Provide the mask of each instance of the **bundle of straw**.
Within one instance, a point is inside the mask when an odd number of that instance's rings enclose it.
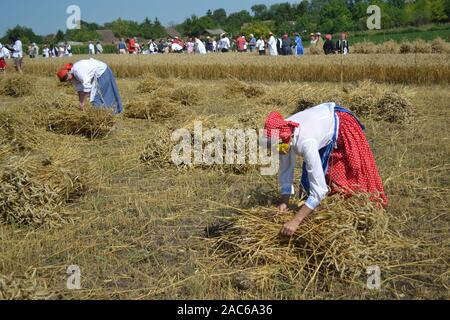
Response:
[[[156,78],[153,74],[148,74],[143,76],[139,83],[137,87],[137,91],[140,93],[152,93],[160,89],[164,89],[173,88],[175,87],[175,83],[174,80],[170,79],[160,79]]]
[[[346,200],[338,196],[330,197],[316,213],[304,222],[294,236],[289,239],[280,237],[279,233],[283,223],[287,222],[291,217],[287,216],[277,216],[274,209],[264,208],[256,208],[249,210],[237,210],[237,216],[221,227],[220,232],[210,233],[208,228],[209,237],[213,236],[211,245],[215,248],[214,255],[226,259],[231,266],[246,268],[258,266],[273,266],[277,268],[281,266],[290,273],[308,275],[310,282],[318,276],[327,277],[336,277],[349,280],[357,277],[364,273],[366,267],[377,262],[383,251],[377,251],[377,244],[384,238],[387,231],[388,218],[386,212],[368,200],[367,196],[362,195]]]
[[[408,99],[397,93],[392,92],[388,92],[381,97],[377,103],[376,110],[376,118],[379,120],[383,120],[392,123],[408,123],[412,120],[415,113],[415,109],[411,102]]]
[[[31,99],[30,105],[35,109],[39,111],[48,112],[48,109],[62,109],[66,108],[71,109],[76,109],[79,104],[76,96],[74,93],[70,94],[58,91],[54,92],[49,90],[41,90],[38,94],[34,95]]]
[[[84,193],[90,180],[90,170],[82,158],[81,153],[72,146],[64,145],[44,153],[22,156],[12,156],[7,160],[0,177],[0,216],[3,221],[21,226],[40,226],[57,227],[72,220],[63,210],[63,205],[76,199]]]
[[[171,94],[170,97],[172,100],[177,102],[185,106],[192,106],[196,104],[200,101],[200,93],[199,89],[195,86],[191,85],[185,85],[175,89]]]
[[[129,118],[140,119],[148,119],[156,121],[169,119],[175,116],[179,112],[179,108],[175,104],[170,101],[167,101],[160,98],[155,98],[149,97],[145,100],[136,100],[129,102],[126,108],[125,116]]]
[[[45,282],[37,279],[36,275],[36,271],[30,272],[21,277],[15,276],[14,274],[6,276],[0,274],[0,300],[47,300],[55,298],[54,294],[50,292],[46,286]]]
[[[4,95],[14,97],[20,97],[27,96],[33,94],[36,88],[36,82],[37,80],[31,77],[26,75],[12,74],[13,75],[8,75],[1,81],[0,86],[0,95]]]
[[[233,78],[226,81],[225,88],[225,97],[229,97],[229,96],[233,97],[242,95],[248,98],[258,97],[263,95],[266,93],[266,89],[260,85],[248,84],[244,82],[234,78]]]
[[[140,157],[140,161],[144,163],[148,166],[154,169],[165,169],[173,167],[180,169],[183,167],[176,167],[172,160],[172,152],[176,144],[171,140],[171,131],[166,127],[162,126],[158,126],[154,131],[154,133],[151,138],[148,142],[146,147]]]
[[[104,109],[89,108],[84,111],[82,111],[76,108],[66,108],[50,113],[46,120],[47,126],[49,131],[61,134],[74,135],[81,135],[91,139],[96,139],[103,138],[109,134],[115,124],[115,120],[114,116],[110,110]]]
[[[0,159],[5,155],[10,153],[27,151],[33,149],[39,141],[41,136],[39,132],[34,128],[30,122],[23,119],[19,119],[17,115],[10,114],[5,112],[0,112]]]

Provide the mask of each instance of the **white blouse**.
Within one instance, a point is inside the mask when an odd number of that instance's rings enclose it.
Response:
[[[18,40],[14,43],[13,48],[12,58],[19,59],[23,57],[23,46],[21,41],[19,40]]]
[[[297,155],[303,156],[310,183],[310,194],[306,204],[312,210],[316,209],[324,199],[329,191],[325,176],[319,151],[323,148],[327,146],[332,142],[336,127],[340,125],[335,121],[335,103],[325,103],[294,115],[287,120],[299,123],[300,127],[295,130],[293,139],[291,143],[291,149],[287,155],[280,155],[280,170],[279,179],[282,195],[292,195],[295,193],[294,186],[294,176],[295,164]]]
[[[74,77],[74,83],[75,89],[79,92],[84,92],[89,93],[94,89],[94,85],[95,80],[101,77],[107,69],[108,67],[105,63],[91,58],[92,59],[86,60],[81,60],[75,63],[72,68],[72,73]]]

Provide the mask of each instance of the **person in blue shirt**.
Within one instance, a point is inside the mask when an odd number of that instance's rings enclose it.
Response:
[[[297,57],[298,56],[300,56],[304,55],[304,47],[303,45],[301,36],[297,33],[295,33],[296,52]]]

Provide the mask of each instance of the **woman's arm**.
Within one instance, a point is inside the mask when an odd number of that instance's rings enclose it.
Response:
[[[313,213],[314,210],[311,209],[304,205],[295,216],[294,219],[284,225],[280,233],[282,236],[286,236],[289,237],[294,235],[294,234],[302,223],[309,215]]]
[[[80,91],[78,93],[79,97],[79,101],[80,105],[79,106],[81,110],[85,110],[85,108],[87,101],[88,97],[90,97],[90,92],[86,92]]]
[[[307,217],[312,214],[326,196],[328,192],[328,188],[322,166],[322,161],[319,154],[317,146],[314,142],[303,144],[303,154],[305,161],[306,169],[310,184],[310,194],[305,204],[291,221],[285,224],[281,231],[281,235],[286,236],[292,236]]]

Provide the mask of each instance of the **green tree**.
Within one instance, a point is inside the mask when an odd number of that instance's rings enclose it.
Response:
[[[335,32],[351,30],[353,26],[352,15],[348,8],[347,8],[345,0],[331,0],[324,6],[320,13],[320,27],[323,32],[330,33],[335,33]]]
[[[445,0],[433,0],[431,4],[431,20],[434,22],[443,22],[447,20],[448,20],[448,15],[446,14],[445,7]]]
[[[185,35],[197,36],[201,35],[204,31],[206,29],[210,29],[218,27],[212,18],[213,17],[204,16],[199,18],[195,15],[192,15],[192,16],[184,21],[181,27],[182,30]]]
[[[55,36],[55,40],[57,43],[62,42],[64,42],[66,40],[64,32],[62,30],[58,30]]]
[[[221,8],[220,9],[214,10],[212,15],[212,19],[214,20],[216,24],[221,26],[226,22],[227,16],[225,9]]]
[[[35,34],[33,30],[24,26],[17,25],[16,27],[7,30],[4,36],[1,40],[4,43],[10,43],[11,36],[15,36],[19,38],[24,43],[36,42],[37,43],[42,43],[42,37]]]
[[[264,4],[256,4],[251,7],[251,9],[253,13],[255,18],[259,20],[266,20],[267,18],[268,13],[268,9],[266,5]]]
[[[252,17],[248,11],[244,10],[242,10],[242,11],[230,14],[227,19],[225,27],[226,30],[234,34],[238,34],[240,31],[243,25],[246,23],[252,22]]]
[[[257,22],[249,23],[246,27],[242,29],[242,33],[248,36],[251,34],[255,35],[257,37],[262,36],[266,38],[267,38],[269,33],[271,30],[270,26],[268,24],[258,21]]]

